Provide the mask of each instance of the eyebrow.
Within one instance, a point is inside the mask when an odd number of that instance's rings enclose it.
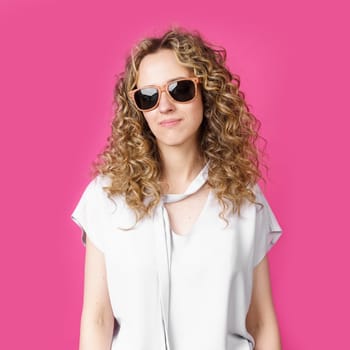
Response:
[[[176,77],[171,79],[166,82],[167,83],[177,80],[182,79],[191,78],[189,77],[179,76],[181,77]]]

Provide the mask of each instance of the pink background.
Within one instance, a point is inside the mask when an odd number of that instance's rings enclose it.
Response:
[[[0,349],[77,349],[82,298],[84,249],[80,241],[80,232],[69,217],[89,178],[89,167],[96,154],[101,151],[109,131],[113,85],[132,44],[145,35],[157,33],[174,23],[202,32],[207,39],[227,48],[229,67],[241,76],[242,86],[252,110],[263,123],[262,134],[267,139],[270,171],[265,192],[284,230],[284,236],[270,253],[273,293],[285,350],[344,349],[348,347],[350,302],[349,271],[349,140],[349,44],[348,9],[345,1],[248,1],[216,0],[209,3],[178,0],[174,2],[156,1],[128,1],[38,0],[2,0],[0,6],[0,41],[1,189],[1,248]]]

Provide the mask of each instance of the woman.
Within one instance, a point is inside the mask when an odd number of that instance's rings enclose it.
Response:
[[[86,247],[84,299],[81,323],[80,349],[147,350],[206,350],[280,349],[279,332],[272,302],[266,253],[280,236],[281,230],[256,182],[260,179],[259,153],[256,145],[258,122],[249,111],[239,86],[239,79],[228,71],[225,65],[225,51],[212,48],[199,35],[179,30],[171,30],[161,37],[142,40],[127,61],[124,74],[119,78],[115,91],[116,111],[108,144],[97,165],[97,176],[87,187],[72,216],[83,229]],[[120,329],[113,329],[115,319]]]

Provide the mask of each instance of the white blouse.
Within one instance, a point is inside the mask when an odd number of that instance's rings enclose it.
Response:
[[[246,329],[245,322],[251,298],[253,270],[279,238],[282,232],[280,227],[264,196],[257,185],[254,188],[257,199],[263,206],[247,203],[242,207],[240,216],[236,214],[227,216],[228,224],[219,218],[220,207],[213,190],[210,191],[203,209],[189,233],[185,235],[178,235],[171,230],[164,202],[182,199],[181,195],[166,195],[156,209],[153,216],[145,218],[134,226],[135,216],[121,196],[109,199],[103,189],[109,182],[109,178],[98,176],[87,186],[71,217],[81,228],[98,249],[104,253],[109,294],[114,315],[120,327],[112,342],[112,350],[248,350],[254,348],[254,340]],[[206,166],[189,187],[184,196],[191,194],[202,186],[207,176]]]

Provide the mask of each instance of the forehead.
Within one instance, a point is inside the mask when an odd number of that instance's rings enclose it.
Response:
[[[146,56],[142,60],[139,67],[139,72],[137,82],[137,86],[139,87],[147,85],[161,85],[173,79],[183,77],[191,77],[191,70],[179,63],[174,52],[168,49],[162,49],[157,52]]]

